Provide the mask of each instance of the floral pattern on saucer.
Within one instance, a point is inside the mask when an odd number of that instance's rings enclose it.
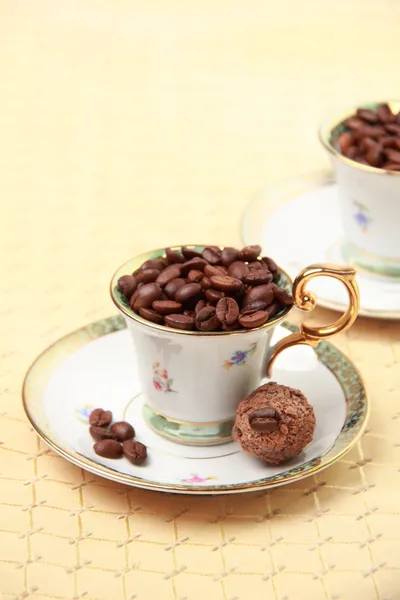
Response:
[[[156,391],[162,391],[165,393],[169,393],[171,392],[176,393],[176,390],[172,389],[171,385],[173,384],[173,379],[168,377],[168,371],[160,367],[160,363],[156,361],[153,365],[153,386]]]
[[[196,474],[190,474],[190,476],[186,478],[182,479],[179,480],[182,482],[187,483],[191,483],[196,484],[203,483],[207,481],[219,479],[217,477],[213,476],[206,477],[202,477]]]
[[[239,366],[244,365],[247,361],[248,357],[255,353],[257,347],[257,343],[253,343],[248,350],[242,350],[236,351],[234,355],[229,360],[225,360],[223,365],[226,370],[228,370],[233,366]]]
[[[92,411],[93,411],[94,407],[92,404],[85,404],[75,408],[75,414],[79,420],[83,422],[84,423],[88,423],[89,418]]]

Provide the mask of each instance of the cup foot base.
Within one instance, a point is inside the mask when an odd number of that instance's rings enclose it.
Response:
[[[218,423],[212,424],[208,423],[203,425],[196,423],[192,424],[179,422],[162,416],[153,411],[146,403],[143,407],[143,416],[148,426],[161,436],[173,442],[186,445],[203,446],[210,446],[222,444],[233,441],[231,436],[234,419],[222,421]]]

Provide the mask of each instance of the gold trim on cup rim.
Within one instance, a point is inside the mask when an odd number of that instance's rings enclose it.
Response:
[[[388,104],[392,111],[396,112],[400,112],[400,100],[390,100],[388,101],[362,103],[349,109],[342,110],[323,120],[318,129],[318,136],[320,141],[328,152],[346,164],[354,168],[367,172],[381,175],[400,176],[400,171],[394,171],[362,164],[345,156],[339,151],[335,147],[331,142],[332,134],[336,128],[347,120],[355,115],[358,108],[366,108],[372,110],[376,109],[381,104]]]
[[[118,280],[123,275],[130,274],[146,260],[165,256],[165,248],[160,248],[140,254],[129,259],[118,268],[112,277],[110,284],[110,291],[111,299],[119,310],[121,312],[132,320],[155,330],[165,332],[170,332],[176,334],[209,337],[241,335],[267,328],[278,323],[284,319],[292,309],[293,305],[284,308],[279,315],[269,320],[261,326],[250,329],[246,329],[233,331],[225,331],[205,332],[190,330],[182,330],[161,325],[148,321],[120,302],[114,291],[117,286]],[[280,273],[283,274],[290,284],[293,285],[293,281],[286,271],[278,267]],[[204,248],[208,245],[200,244],[188,244],[187,247],[192,248]],[[171,248],[178,251],[185,245],[173,246]]]

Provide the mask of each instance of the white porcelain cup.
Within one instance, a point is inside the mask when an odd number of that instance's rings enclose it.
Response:
[[[330,265],[314,265],[300,273],[293,286],[293,294],[296,306],[306,311],[315,308],[315,297],[303,287],[308,280],[321,275],[331,276],[343,282],[349,292],[349,308],[336,323],[327,327],[313,328],[303,324],[299,332],[288,336],[271,349],[271,338],[274,328],[285,319],[292,307],[288,307],[261,327],[231,332],[213,332],[183,331],[155,324],[144,319],[134,312],[118,289],[117,284],[120,277],[134,272],[146,260],[163,256],[165,250],[156,250],[131,259],[118,269],[111,281],[111,297],[125,319],[135,346],[138,373],[142,391],[145,397],[144,417],[149,425],[160,434],[174,441],[187,444],[212,445],[229,441],[238,402],[258,387],[277,354],[285,348],[298,343],[315,346],[319,341],[350,327],[357,315],[359,306],[357,285],[354,280],[355,272],[353,268]],[[292,292],[292,282],[286,273],[280,271],[280,285]],[[197,250],[202,250],[203,246],[192,246]]]
[[[343,256],[349,263],[379,274],[389,276],[400,276],[400,172],[377,168],[359,163],[344,156],[337,148],[335,144],[339,135],[344,131],[344,122],[356,113],[358,107],[353,107],[325,121],[320,128],[320,140],[330,154],[336,177],[341,207],[344,232]],[[400,101],[387,102],[395,113],[400,112]],[[375,110],[380,102],[364,104],[363,107]]]

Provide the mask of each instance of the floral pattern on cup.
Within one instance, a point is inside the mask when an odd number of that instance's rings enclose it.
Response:
[[[354,219],[364,234],[367,230],[372,220],[369,214],[368,215],[369,211],[367,207],[358,201],[354,201],[353,204],[356,210],[354,214]]]
[[[204,477],[192,473],[189,477],[179,480],[185,483],[194,483],[192,484],[199,483],[203,483],[207,481],[214,480],[218,479],[218,478],[214,476]]]
[[[79,420],[85,423],[89,423],[88,422],[90,415],[94,408],[94,406],[90,404],[85,404],[75,408],[75,414]]]
[[[172,389],[171,385],[173,384],[173,379],[168,377],[168,370],[161,368],[159,362],[155,362],[153,365],[153,386],[156,391],[163,391],[164,393],[171,392],[176,393],[176,390]]]
[[[235,352],[233,356],[231,356],[230,360],[225,360],[223,365],[226,370],[229,370],[233,366],[239,366],[243,365],[247,362],[248,356],[251,356],[255,351],[257,346],[257,342],[253,344],[248,350],[240,350]]]

